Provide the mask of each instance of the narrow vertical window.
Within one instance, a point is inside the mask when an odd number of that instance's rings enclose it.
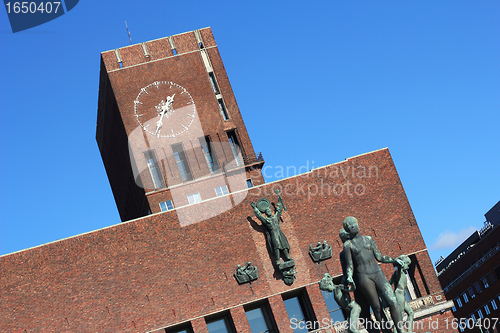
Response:
[[[465,303],[469,303],[467,302],[469,301],[466,293],[463,293],[462,295]]]
[[[158,164],[157,161],[154,150],[151,150],[144,153],[149,171],[151,176],[154,188],[157,189],[164,187],[164,184],[162,175]]]
[[[497,310],[498,309],[495,299],[493,299],[490,301],[491,307],[492,305],[493,310]]]
[[[235,161],[237,166],[239,166],[243,165],[243,163],[241,159],[240,148],[239,143],[234,130],[227,132],[227,134],[229,142]]]
[[[496,279],[494,274],[493,271],[490,271],[487,275],[489,282],[490,285],[494,283],[495,283]]]
[[[218,170],[219,169],[217,161],[213,152],[211,148],[210,140],[209,137],[199,138],[200,143],[208,168],[210,172],[214,172]]]
[[[474,285],[475,291],[476,289],[477,294],[480,294],[482,291],[482,289],[479,283],[480,282],[476,282]]]
[[[219,105],[220,111],[225,121],[229,119],[229,117],[224,103],[221,97],[217,99]]]
[[[475,294],[473,289],[471,288],[473,287],[469,287],[467,290],[467,292],[469,295],[471,299],[475,297]]]
[[[182,181],[187,181],[192,180],[192,178],[188,163],[184,152],[181,144],[177,144],[172,146],[174,157],[181,176]]]
[[[459,308],[462,307],[462,303],[460,298],[458,298],[457,297],[456,302]]]
[[[253,179],[248,179],[246,180],[247,188],[250,188],[254,186],[252,180]]]
[[[478,313],[479,318],[483,319],[484,317],[481,310],[479,310],[481,309],[477,310],[477,315]]]
[[[487,316],[488,315],[491,313],[489,309],[488,304],[485,304],[483,307]]]
[[[213,89],[215,94],[219,94],[219,91],[217,83],[213,72],[209,72],[209,78]]]

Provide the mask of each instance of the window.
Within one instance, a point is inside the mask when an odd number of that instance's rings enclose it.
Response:
[[[219,105],[220,111],[222,115],[224,120],[229,120],[229,117],[224,103],[222,99],[223,98],[218,98],[220,99],[217,99]]]
[[[254,307],[249,309],[245,309],[246,316],[252,333],[277,332],[275,328],[276,326],[273,319],[272,314],[267,304],[259,307]]]
[[[471,299],[475,297],[475,294],[472,288],[473,287],[469,287],[467,290],[467,292],[469,295]]]
[[[286,310],[290,320],[291,327],[295,333],[308,332],[308,328],[314,329],[311,324],[314,321],[310,305],[308,301],[305,294],[302,294],[294,297],[284,298],[284,302]]]
[[[495,299],[493,299],[490,301],[491,307],[492,305],[493,310],[497,310],[498,309]]]
[[[172,328],[167,328],[165,329],[165,333],[193,333],[193,331],[190,323],[186,324],[188,325],[176,326]]]
[[[172,210],[174,208],[172,200],[169,200],[167,201],[162,202],[158,205],[160,205],[161,211],[165,211]]]
[[[462,307],[462,302],[460,298],[458,298],[455,300],[459,308]]]
[[[456,312],[456,308],[455,305],[453,305],[452,310],[453,313]]]
[[[162,175],[159,167],[157,162],[154,150],[150,150],[145,152],[144,153],[149,171],[151,176],[154,188],[157,189],[164,187],[164,184]]]
[[[223,186],[215,188],[216,195],[219,196],[225,195],[229,193],[228,189],[226,185]]]
[[[481,281],[483,285],[484,289],[488,288],[489,286],[487,279],[484,277],[481,279]]]
[[[252,179],[248,179],[246,180],[247,188],[249,188],[253,187],[253,184]]]
[[[233,325],[228,316],[223,316],[225,317],[213,319],[209,321],[207,321],[207,326],[209,333],[231,333],[235,332]]]
[[[173,154],[181,176],[182,181],[187,181],[192,179],[191,173],[188,165],[186,157],[181,144],[177,144],[172,146]]]
[[[217,83],[213,72],[210,72],[209,75],[210,81],[215,94],[219,94],[219,91]]]
[[[241,166],[243,164],[241,160],[240,150],[240,146],[234,130],[227,132],[227,134],[229,141],[230,146],[237,166]]]
[[[335,300],[332,292],[330,292],[322,290],[323,297],[327,306],[327,308],[330,314],[331,320],[332,318],[333,323],[346,321],[342,311],[340,307]]]
[[[482,291],[482,289],[479,283],[477,281],[474,285],[475,291],[476,289],[477,294],[480,294]]]
[[[487,275],[489,282],[489,284],[493,284],[496,280],[495,275],[493,271],[490,271]]]
[[[484,317],[481,310],[479,310],[481,309],[477,310],[477,315],[478,313],[479,318],[483,319]]]
[[[488,315],[491,313],[489,309],[488,304],[485,304],[483,307],[487,316]]]
[[[210,172],[214,172],[218,170],[218,165],[215,157],[213,151],[212,151],[209,137],[199,138],[200,143],[208,168]]]
[[[195,193],[187,196],[188,198],[189,204],[193,204],[196,203],[203,201],[201,199],[200,193]]]
[[[468,303],[469,301],[466,293],[463,293],[462,295],[465,303]]]
[[[472,314],[471,313],[470,318],[472,318],[474,322],[476,322],[476,318],[474,314]]]

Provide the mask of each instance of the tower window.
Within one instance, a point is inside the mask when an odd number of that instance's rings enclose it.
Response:
[[[230,146],[237,166],[241,166],[243,164],[241,158],[239,143],[236,134],[234,130],[227,132],[227,134]]]
[[[217,83],[213,72],[209,72],[208,74],[209,74],[210,81],[215,94],[219,94],[219,91]]]
[[[208,137],[204,137],[199,139],[200,143],[208,168],[210,172],[214,172],[218,170],[218,165],[215,157],[212,151],[209,138]]]
[[[219,105],[220,111],[225,121],[229,119],[229,117],[224,103],[221,97],[217,99]]]
[[[254,187],[253,186],[253,184],[252,179],[247,179],[246,182],[248,188]]]
[[[174,157],[180,173],[182,181],[187,181],[192,180],[192,178],[188,163],[184,152],[181,144],[177,144],[172,146]]]
[[[215,191],[217,196],[221,196],[224,195],[229,194],[228,188],[227,185],[226,185],[219,187],[215,188]]]
[[[172,210],[174,208],[172,200],[169,200],[167,201],[162,202],[158,205],[160,205],[161,211],[165,211]]]
[[[314,316],[312,313],[311,306],[304,293],[297,296],[285,298],[283,299],[285,307],[291,323],[294,327],[291,327],[295,333],[307,332],[314,329],[310,324],[314,322]]]
[[[149,171],[152,179],[154,188],[157,189],[164,187],[163,177],[162,177],[160,169],[157,162],[154,150],[151,150],[144,153]]]
[[[191,204],[197,203],[202,201],[201,198],[200,193],[195,193],[187,196],[190,205]]]

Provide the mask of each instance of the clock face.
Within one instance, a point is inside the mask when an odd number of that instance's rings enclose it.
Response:
[[[192,97],[186,89],[175,83],[167,81],[156,81],[141,89],[134,102],[134,108],[135,116],[139,124],[144,130],[150,134],[160,138],[173,138],[187,131],[193,122],[196,115],[196,108]]]

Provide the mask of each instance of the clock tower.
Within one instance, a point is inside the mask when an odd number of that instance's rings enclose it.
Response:
[[[122,221],[128,220],[168,210],[176,210],[182,226],[198,222],[217,215],[235,206],[244,199],[248,188],[265,183],[261,171],[264,162],[261,154],[256,155],[242,118],[210,28],[197,30],[104,52],[101,56],[97,129],[96,138]]]

